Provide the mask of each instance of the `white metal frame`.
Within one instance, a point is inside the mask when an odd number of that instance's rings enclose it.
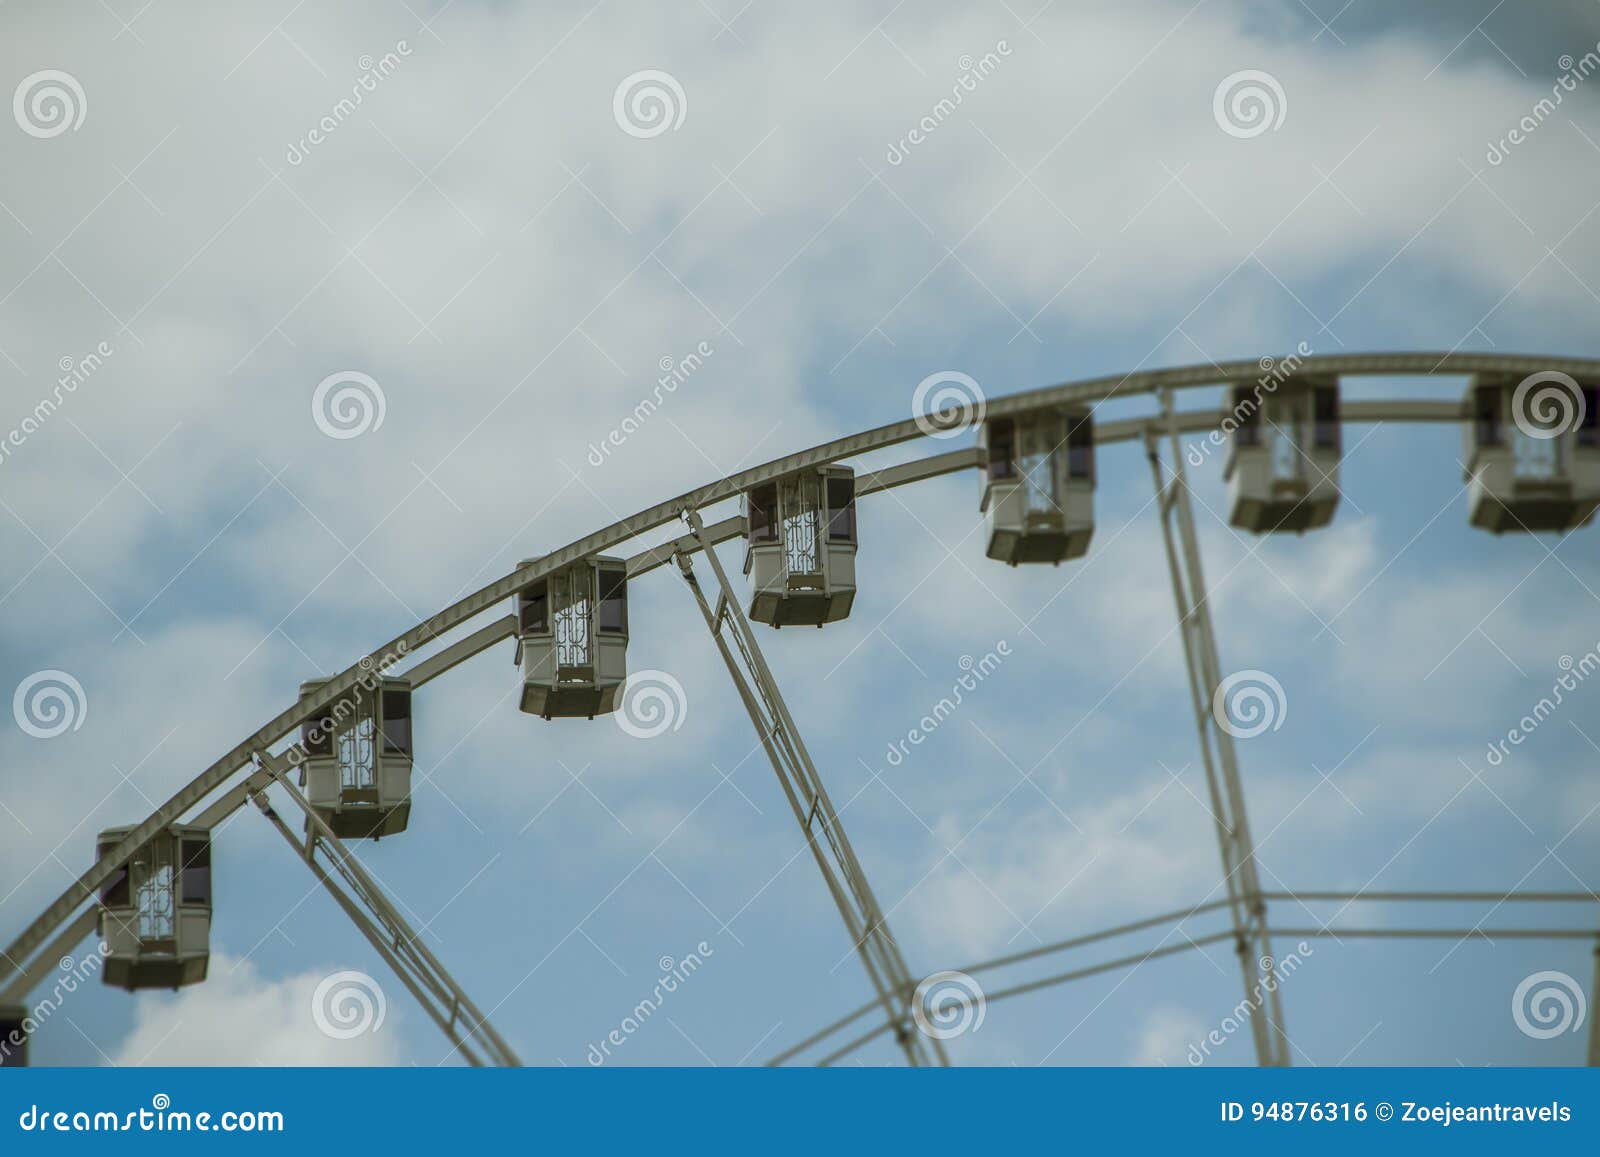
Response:
[[[915,983],[757,641],[756,637],[713,547],[701,537],[701,545],[719,587],[714,611],[700,586],[689,554],[678,554],[679,566],[744,704],[876,992],[887,1022],[912,1067],[949,1064],[941,1042],[917,1032],[911,1010]],[[705,526],[692,508],[683,514],[697,538]]]
[[[1198,738],[1219,845],[1236,950],[1241,968],[1247,1002],[1258,987],[1265,985],[1264,1015],[1249,1017],[1258,1064],[1288,1066],[1290,1059],[1278,985],[1267,982],[1274,960],[1232,733],[1221,726],[1212,706],[1212,695],[1223,679],[1210,612],[1209,589],[1205,582],[1183,453],[1170,391],[1163,391],[1160,405],[1170,443],[1170,477],[1166,476],[1160,454],[1157,427],[1147,427],[1144,438],[1156,488],[1159,515],[1173,587]]]
[[[453,642],[446,636],[540,577],[671,523],[686,511],[698,512],[769,480],[916,439],[928,432],[923,418],[912,418],[840,439],[745,470],[648,508],[513,570],[421,622],[328,680],[318,692],[288,707],[199,774],[100,858],[28,925],[0,955],[0,985],[13,1004],[47,973],[50,960],[82,939],[96,908],[73,920],[84,904],[93,905],[99,888],[151,835],[212,800],[193,822],[211,827],[281,778],[256,762],[259,755],[293,734],[303,721],[320,715],[361,681],[385,673],[436,642],[444,647],[404,671],[416,687],[515,634],[515,616],[502,617]],[[1089,405],[1108,398],[1158,394],[1164,399],[1161,429],[1175,441],[1178,433],[1215,428],[1224,415],[1215,409],[1177,413],[1170,402],[1174,391],[1251,380],[1261,372],[1257,360],[1159,370],[1058,385],[989,400],[979,417],[1000,417],[1054,405]],[[1443,375],[1563,373],[1581,379],[1600,379],[1600,360],[1448,352],[1355,354],[1301,359],[1296,373],[1316,375]],[[1229,878],[1240,877],[1228,900],[1235,941],[1267,943],[1263,893],[1256,878],[1232,748],[1218,745],[1211,751],[1228,817],[1220,832]],[[1466,402],[1410,401],[1343,402],[1340,422],[1462,422],[1471,418]],[[980,465],[977,450],[960,450],[857,475],[856,497]],[[743,519],[734,516],[627,558],[631,578],[743,533]],[[1186,605],[1204,612],[1205,593],[1186,504],[1172,491],[1180,550],[1170,554],[1181,616]],[[1207,623],[1185,632],[1190,678],[1202,687],[1216,674],[1215,645]],[[1097,445],[1149,437],[1151,417],[1096,423]],[[1590,1043],[1590,1064],[1600,1064],[1599,1016]],[[906,981],[897,971],[889,977],[892,992]],[[1600,1008],[1600,968],[1597,963],[1595,1005]],[[903,1022],[892,1012],[881,1032]],[[1259,1051],[1269,1060],[1275,1033]],[[788,718],[773,683],[774,702]],[[1171,552],[1171,523],[1163,516]],[[798,733],[786,719],[798,751]]]
[[[308,827],[303,845],[272,807],[263,789],[252,796],[259,810],[302,859],[343,910],[470,1065],[521,1066],[517,1056],[384,893],[382,889],[302,793],[287,779],[285,761],[276,760],[262,767],[304,813]],[[319,850],[331,873],[316,858]]]

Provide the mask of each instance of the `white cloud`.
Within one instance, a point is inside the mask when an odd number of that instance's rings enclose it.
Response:
[[[264,977],[254,963],[219,951],[212,956],[207,981],[172,995],[147,994],[138,1001],[135,1025],[112,1059],[114,1064],[149,1066],[342,1066],[398,1065],[407,1060],[396,1021],[404,1017],[396,1006],[404,995],[397,982],[384,981],[386,1010],[383,1022],[372,1030],[340,1040],[318,1028],[313,1004],[320,983],[337,969],[310,970],[275,979]]]
[[[1137,775],[1137,786],[1082,802],[1082,794],[1060,793],[1067,819],[1024,786],[1005,809],[990,815],[993,799],[960,815],[948,813],[937,822],[929,852],[931,873],[904,905],[924,944],[942,954],[940,967],[957,967],[1069,936],[1098,931],[1129,920],[1225,896],[1199,769],[1191,767],[1174,779],[1160,773]]]
[[[1188,1053],[1195,1043],[1202,1040],[1211,1027],[1190,1011],[1179,1007],[1168,1006],[1148,1009],[1138,1025],[1133,1051],[1128,1062],[1142,1066],[1180,1066],[1188,1063]]]
[[[159,4],[138,18],[139,42],[47,7],[7,17],[0,73],[17,76],[67,56],[92,104],[84,129],[51,142],[6,138],[0,221],[0,436],[47,392],[58,359],[112,339],[116,354],[0,471],[10,515],[0,520],[0,597],[9,656],[82,674],[92,700],[91,728],[50,744],[0,737],[0,866],[18,886],[0,923],[17,928],[87,859],[89,829],[145,810],[118,768],[156,801],[292,699],[298,679],[334,668],[514,563],[722,472],[905,414],[918,360],[987,362],[990,393],[1168,361],[1257,354],[1306,334],[1321,353],[1358,334],[1448,348],[1479,323],[1493,336],[1585,333],[1600,263],[1582,219],[1596,159],[1559,124],[1475,184],[1483,137],[1524,109],[1539,86],[1409,37],[1339,51],[1248,22],[1239,4],[1052,7],[1023,32],[1003,9],[906,8],[875,35],[876,13],[756,7],[737,22],[738,52],[709,20],[653,6],[446,7],[430,35],[398,4],[299,8],[281,36],[251,5]],[[1115,542],[1116,521],[1150,496],[1136,447],[1101,482],[1102,526],[1089,562],[1057,571],[1009,572],[984,562],[979,533],[944,555],[977,521],[974,478],[873,499],[863,511],[862,595],[853,621],[808,639],[763,635],[816,743],[871,758],[947,686],[953,663],[1008,636],[1019,644],[975,720],[1083,827],[1079,836],[1029,787],[961,847],[897,912],[939,956],[1004,950],[1024,918],[1044,930],[1191,901],[1217,878],[1209,817],[1156,763],[1179,768],[1192,748],[1165,564],[1148,510]],[[578,769],[645,844],[641,850],[578,788],[529,836],[561,848],[582,913],[658,838],[731,884],[767,833],[730,836],[672,793],[707,775],[699,744],[754,742],[682,590],[638,600],[632,662],[674,671],[692,694],[686,731],[643,749],[604,723],[551,725],[493,706],[511,676],[508,647],[429,689],[418,751],[468,817],[531,817]],[[1520,575],[1499,571],[1415,583],[1384,579],[1343,616],[1322,675],[1290,686],[1296,720],[1342,706],[1399,724],[1480,722],[1503,697],[1505,670],[1480,637],[1435,675],[1427,671]],[[1343,609],[1391,555],[1382,519],[1345,510],[1332,530],[1264,548],[1217,591],[1232,656],[1298,662],[1316,621]],[[387,1037],[347,1046],[307,1038],[298,1009],[310,973],[276,980],[218,957],[206,987],[145,1003],[124,1055],[177,1059],[395,1058]],[[867,858],[910,887],[1016,778],[1007,761],[959,718],[903,790],[935,838],[876,787],[846,817]],[[1451,791],[1452,764],[1387,745],[1339,774],[1356,801],[1415,815]],[[1211,123],[1211,93],[1223,74],[1266,61],[1284,84],[1290,111],[1281,131],[1239,142]],[[610,121],[615,82],[647,65],[673,71],[691,105],[681,130],[639,142]],[[388,398],[383,429],[343,442],[319,434],[309,409],[316,382],[345,368],[373,374]],[[356,59],[407,37],[415,53],[304,165],[283,154],[348,88]],[[962,56],[1007,38],[1012,55],[904,166],[882,154],[948,88]],[[717,353],[599,469],[585,455],[651,391],[659,363],[704,339]],[[1531,594],[1484,627],[1531,670],[1564,649]],[[509,854],[477,885],[493,904],[540,889]],[[1315,781],[1249,774],[1266,816],[1284,813]],[[256,874],[274,837],[229,830],[223,870]],[[1214,581],[1250,548],[1206,526]],[[788,818],[763,766],[739,779],[770,816]],[[215,1044],[203,1032],[224,1015],[261,1029]],[[1328,335],[1299,303],[1350,303]],[[441,906],[481,861],[442,884]],[[755,824],[736,798],[723,824]]]

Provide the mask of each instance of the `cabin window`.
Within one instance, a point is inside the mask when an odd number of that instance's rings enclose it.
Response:
[[[1315,388],[1313,396],[1313,446],[1318,449],[1340,450],[1341,441],[1339,395],[1337,387],[1321,386]]]
[[[1513,439],[1513,476],[1519,480],[1524,479],[1541,482],[1558,480],[1563,472],[1563,449],[1562,440],[1557,438],[1536,438],[1518,429]]]
[[[1057,453],[1065,443],[1065,419],[1055,414],[1037,414],[1024,417],[1016,431],[1013,461],[1015,470],[1021,479],[1026,514],[1051,517],[1059,512],[1058,498],[1066,467],[1064,454]]]
[[[130,904],[130,890],[127,864],[123,864],[117,868],[104,884],[101,891],[101,901],[107,908],[127,908]],[[102,858],[116,846],[116,841],[100,844],[97,855]]]
[[[1237,425],[1233,436],[1237,444],[1243,446],[1255,446],[1260,444],[1261,402],[1254,394],[1251,387],[1246,385],[1236,385],[1232,392],[1232,416]]]
[[[827,479],[828,537],[830,542],[843,542],[852,543],[856,541],[856,515],[854,501],[854,477],[831,477]]]
[[[211,853],[209,838],[189,838],[182,840],[181,903],[209,905],[212,899],[211,874]]]
[[[307,757],[332,756],[332,728],[331,721],[326,719],[304,721],[301,725],[301,745]]]
[[[593,637],[595,622],[594,602],[597,580],[593,564],[581,561],[552,577],[551,584],[553,623],[557,668],[587,668],[593,664]]]
[[[987,467],[989,479],[995,480],[1015,477],[1014,453],[1015,447],[1014,425],[1012,419],[993,419],[988,424],[988,462]]]
[[[599,570],[599,619],[598,628],[601,633],[622,634],[627,633],[627,585],[626,570],[619,568],[607,568]]]
[[[409,758],[412,754],[411,696],[409,690],[386,689],[382,691],[381,708],[381,724],[384,754],[402,755]]]
[[[170,940],[175,937],[178,884],[176,841],[167,834],[153,840],[138,853],[132,866],[137,934],[143,941]]]
[[[1085,415],[1075,418],[1068,417],[1069,427],[1067,437],[1067,454],[1068,478],[1094,481],[1095,473],[1094,432],[1092,415]]]
[[[547,581],[541,580],[532,587],[525,589],[518,594],[518,608],[519,632],[526,634],[541,634],[549,632],[549,605]]]
[[[747,495],[747,517],[748,537],[750,542],[770,542],[776,540],[776,519],[777,489],[775,484],[767,484],[751,490]]]
[[[1480,386],[1474,391],[1473,408],[1474,433],[1476,445],[1480,447],[1498,446],[1502,444],[1499,413],[1502,390],[1496,386]]]
[[[1586,386],[1581,389],[1585,407],[1578,430],[1577,445],[1585,447],[1600,447],[1600,387]]]
[[[820,548],[822,543],[823,503],[824,497],[819,476],[814,471],[783,479],[779,487],[781,522],[780,531],[783,545],[785,569],[791,576],[821,574]]]

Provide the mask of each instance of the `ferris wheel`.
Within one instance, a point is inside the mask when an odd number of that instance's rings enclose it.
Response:
[[[1511,938],[1594,941],[1597,961],[1593,1007],[1600,1011],[1600,933],[1572,928],[1297,928],[1269,922],[1269,904],[1291,894],[1262,888],[1247,813],[1244,783],[1224,702],[1233,690],[1219,658],[1187,477],[1184,436],[1201,435],[1223,454],[1231,525],[1259,534],[1303,533],[1329,524],[1337,507],[1345,423],[1444,423],[1461,427],[1470,525],[1494,533],[1569,533],[1590,522],[1600,504],[1600,361],[1454,352],[1282,357],[1133,373],[985,399],[954,373],[917,416],[779,458],[664,501],[520,566],[406,631],[337,674],[302,683],[297,701],[245,738],[141,822],[100,832],[92,865],[17,936],[0,957],[0,1064],[26,1064],[27,996],[87,937],[99,935],[105,983],[130,990],[178,988],[205,981],[209,962],[214,831],[238,810],[252,806],[276,830],[469,1065],[519,1065],[518,1057],[348,846],[358,840],[404,837],[412,804],[412,698],[422,687],[469,659],[509,642],[522,681],[521,710],[549,721],[614,713],[628,698],[629,585],[654,571],[675,569],[721,657],[873,989],[873,999],[772,1058],[829,1064],[888,1034],[913,1066],[948,1064],[939,1017],[962,1014],[967,995],[940,990],[940,981],[1076,950],[1208,913],[1227,913],[1225,930],[987,992],[988,1003],[1217,943],[1234,945],[1247,1000],[1264,993],[1250,1027],[1259,1064],[1290,1064],[1281,994],[1273,979],[1273,937],[1468,937],[1488,931]],[[1063,563],[1086,555],[1093,541],[1097,453],[1120,442],[1142,445],[1149,462],[1183,647],[1192,711],[1221,860],[1223,898],[951,971],[914,973],[896,942],[754,627],[823,626],[849,617],[857,588],[857,501],[880,492],[963,471],[977,471],[987,558],[1013,566]],[[1596,891],[1362,891],[1299,892],[1292,898],[1376,903],[1596,904]],[[1361,375],[1471,377],[1462,400],[1341,400],[1341,379]],[[849,465],[865,453],[920,439],[940,439],[974,429],[977,444],[870,471]],[[1109,399],[1146,398],[1144,415],[1097,422],[1095,406]],[[744,584],[733,583],[713,547],[744,540]],[[1181,408],[1181,391],[1221,386],[1224,407]],[[655,546],[636,545],[641,536],[681,521],[683,533]],[[1600,1014],[1591,1019],[1586,1062],[1600,1066]],[[299,831],[277,811],[285,799],[301,816]]]

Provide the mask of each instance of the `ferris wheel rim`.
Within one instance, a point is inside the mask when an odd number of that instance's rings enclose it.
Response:
[[[635,513],[512,570],[423,620],[337,674],[328,677],[317,692],[298,700],[203,770],[95,862],[15,937],[0,958],[0,992],[27,974],[27,965],[41,946],[87,902],[93,901],[105,880],[150,836],[178,821],[305,721],[313,718],[363,679],[380,675],[413,652],[434,643],[534,581],[570,563],[594,555],[675,521],[686,510],[704,508],[734,497],[767,480],[812,467],[822,466],[932,435],[924,415],[917,415],[826,442],[731,474]],[[1254,379],[1277,366],[1292,363],[1294,375],[1459,377],[1480,374],[1523,375],[1554,372],[1589,380],[1600,376],[1600,359],[1452,351],[1394,351],[1245,359],[1222,363],[1203,363],[1076,380],[988,399],[939,432],[956,433],[987,420],[1052,405],[1090,405],[1112,398],[1130,398],[1184,389],[1214,387]],[[1464,410],[1442,420],[1462,420]]]

